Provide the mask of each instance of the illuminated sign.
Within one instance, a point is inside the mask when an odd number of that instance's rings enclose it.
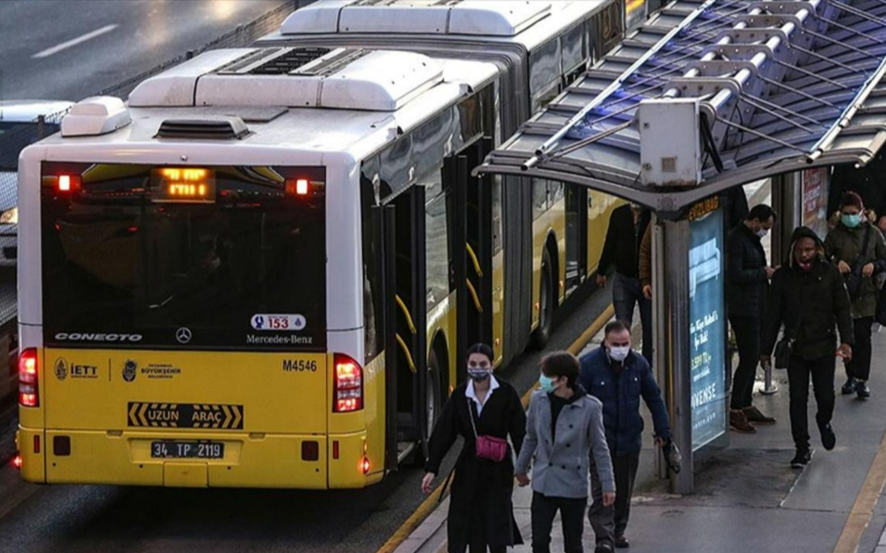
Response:
[[[156,202],[187,202],[210,203],[215,202],[216,191],[214,171],[203,168],[167,168],[153,169],[152,174],[152,200]]]

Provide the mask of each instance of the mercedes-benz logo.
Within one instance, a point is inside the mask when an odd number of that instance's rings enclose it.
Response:
[[[189,342],[192,338],[192,332],[187,327],[182,327],[177,330],[175,336],[180,343],[185,344]]]

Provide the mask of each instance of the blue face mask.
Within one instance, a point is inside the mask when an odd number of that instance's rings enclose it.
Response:
[[[538,380],[540,387],[544,392],[549,393],[553,393],[555,389],[552,378],[542,374],[540,375]]]
[[[859,226],[861,222],[861,214],[841,214],[841,221],[843,225],[849,228],[854,228]]]

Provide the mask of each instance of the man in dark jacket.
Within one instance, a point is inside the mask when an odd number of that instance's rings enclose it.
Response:
[[[630,512],[630,502],[639,461],[644,423],[639,409],[641,395],[652,414],[657,445],[663,445],[671,437],[666,407],[649,365],[644,358],[631,351],[630,328],[623,321],[613,321],[605,327],[603,345],[581,357],[579,384],[590,394],[602,402],[604,427],[615,476],[616,496],[614,508],[605,506],[598,499],[602,493],[602,486],[594,470],[590,471],[594,502],[589,509],[588,516],[598,541],[613,539],[617,548],[629,547],[624,535]]]
[[[597,284],[605,287],[607,273],[613,264],[615,271],[614,280],[612,288],[613,302],[616,318],[630,326],[632,322],[635,305],[639,304],[643,336],[642,353],[648,363],[652,364],[652,302],[643,295],[638,270],[639,248],[651,216],[649,211],[636,204],[628,204],[615,209],[612,214],[597,270]]]
[[[787,264],[774,273],[764,328],[763,355],[760,360],[767,363],[783,324],[786,337],[794,340],[788,370],[791,427],[797,453],[791,463],[793,468],[802,468],[811,461],[807,414],[808,390],[811,378],[818,409],[816,417],[823,445],[827,451],[835,448],[836,438],[831,423],[835,401],[834,383],[836,363],[835,350],[837,339],[835,327],[839,330],[840,345],[836,350],[836,356],[851,360],[854,337],[849,298],[841,275],[836,267],[825,260],[823,243],[812,230],[806,227],[797,227],[792,236],[790,254]]]
[[[738,432],[752,433],[757,432],[751,423],[772,424],[776,421],[760,412],[751,402],[756,369],[760,356],[760,343],[762,328],[763,307],[769,281],[775,270],[768,266],[761,240],[773,226],[777,215],[769,205],[760,204],[751,209],[745,220],[730,231],[727,237],[726,270],[726,295],[729,321],[733,331],[738,349],[739,363],[733,378],[730,417],[730,426]]]

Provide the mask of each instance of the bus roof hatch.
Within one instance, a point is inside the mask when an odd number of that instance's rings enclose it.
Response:
[[[144,81],[130,94],[129,103],[132,107],[187,106],[261,106],[315,107],[375,111],[396,111],[416,96],[443,81],[442,68],[430,58],[420,54],[379,50],[307,48],[254,48],[212,52],[201,55],[170,71]]]
[[[358,33],[403,33],[501,36],[506,37],[515,36],[549,14],[551,10],[550,2],[502,0],[334,0],[327,2],[321,2],[301,8],[288,16],[281,26],[281,34]]]

